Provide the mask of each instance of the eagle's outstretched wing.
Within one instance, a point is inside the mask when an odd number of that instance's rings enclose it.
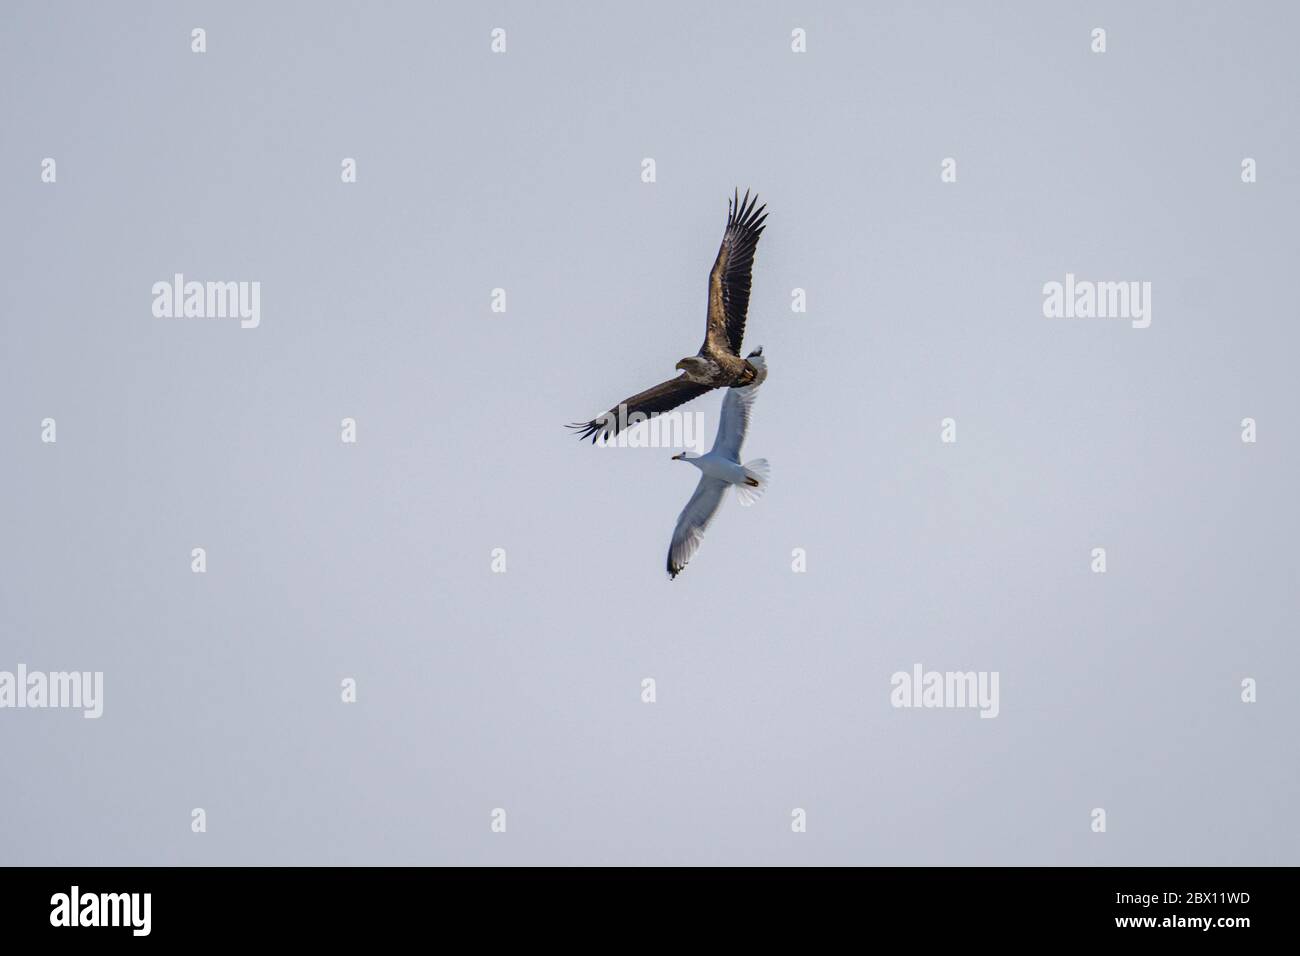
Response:
[[[709,277],[709,298],[704,351],[739,354],[744,333],[751,287],[752,266],[757,242],[764,229],[766,205],[756,208],[758,197],[750,199],[748,190],[744,199],[738,199],[738,189],[733,201],[729,201],[729,215],[723,239]]]
[[[624,426],[636,424],[642,417],[632,418],[635,414],[648,419],[651,415],[670,410],[711,390],[712,386],[691,382],[683,375],[653,387],[628,398],[601,416],[586,423],[567,426],[578,430],[579,440],[590,438],[593,443],[600,437],[613,438]]]

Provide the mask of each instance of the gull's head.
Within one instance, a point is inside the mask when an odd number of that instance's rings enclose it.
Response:
[[[686,452],[682,452],[678,454],[673,456],[672,455],[672,460],[680,460],[685,461],[689,460],[688,456]]]

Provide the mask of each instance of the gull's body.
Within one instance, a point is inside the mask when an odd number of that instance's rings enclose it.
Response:
[[[694,493],[679,516],[668,551],[667,570],[671,579],[676,577],[698,549],[708,526],[720,507],[728,489],[734,487],[740,504],[749,506],[766,490],[770,478],[767,460],[759,459],[742,464],[739,457],[758,388],[766,378],[767,370],[759,349],[747,358],[757,372],[752,384],[728,389],[723,402],[717,435],[710,451],[702,456],[688,457],[684,452],[673,459],[689,462],[703,473]]]
[[[705,455],[694,458],[685,458],[681,459],[689,462],[699,468],[705,477],[716,479],[731,484],[745,484],[747,476],[743,465],[723,455],[711,451]]]

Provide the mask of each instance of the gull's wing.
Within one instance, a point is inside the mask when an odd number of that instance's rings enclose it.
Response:
[[[765,380],[767,373],[766,364],[759,350],[747,358],[758,372],[757,378],[748,386],[727,389],[721,408],[718,431],[711,452],[724,454],[731,460],[739,462],[739,454],[747,430],[758,389]]]
[[[678,518],[667,555],[667,569],[670,579],[675,578],[686,565],[698,549],[707,528],[717,511],[727,488],[727,481],[702,475],[695,491]]]
[[[763,231],[765,219],[765,206],[756,208],[757,196],[750,200],[748,190],[743,200],[736,198],[729,202],[729,214],[722,242],[710,274],[705,350],[739,355],[745,328],[751,285],[752,265],[757,242]]]
[[[593,443],[600,437],[612,438],[627,424],[637,424],[629,419],[636,413],[647,417],[670,410],[711,390],[711,386],[698,384],[688,380],[683,375],[662,383],[628,398],[601,416],[586,423],[568,426],[577,430],[580,441],[589,437]]]

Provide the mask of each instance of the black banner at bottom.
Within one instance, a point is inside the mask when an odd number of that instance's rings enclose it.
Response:
[[[75,939],[79,944],[152,939],[167,942],[318,941],[330,943],[399,941],[421,930],[499,935],[520,932],[533,941],[623,931],[634,937],[688,927],[694,939],[723,935],[734,943],[748,936],[769,942],[783,933],[813,937],[848,929],[864,941],[879,927],[922,927],[927,943],[978,931],[981,940],[1104,937],[1148,942],[1211,939],[1220,944],[1284,930],[1286,889],[1295,875],[1288,869],[1224,868],[809,868],[805,869],[295,868],[12,868],[0,870],[0,920],[7,941]]]

